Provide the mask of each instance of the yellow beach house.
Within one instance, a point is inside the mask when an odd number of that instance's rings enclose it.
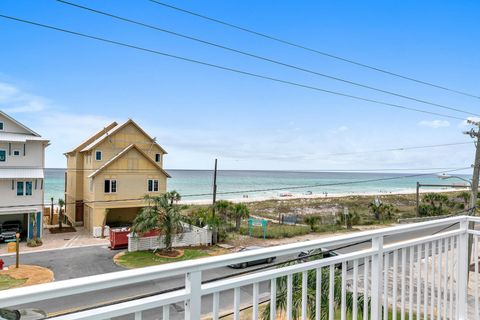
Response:
[[[72,150],[66,153],[67,165],[65,184],[66,218],[72,225],[84,225],[89,231],[93,232],[104,225],[111,226],[130,224],[144,204],[143,198],[146,194],[153,195],[159,195],[166,192],[166,181],[170,176],[163,168],[163,158],[166,152],[161,146],[136,123],[131,119],[120,125],[114,122],[104,128]]]

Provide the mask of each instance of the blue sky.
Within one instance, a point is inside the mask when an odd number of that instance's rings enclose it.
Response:
[[[47,153],[47,167],[66,167],[63,153],[112,120],[121,121],[131,117],[147,129],[169,153],[166,159],[166,168],[195,169],[210,169],[216,156],[222,169],[274,169],[283,170],[428,168],[469,166],[473,157],[473,146],[467,146],[348,156],[324,156],[331,153],[468,141],[461,132],[467,128],[458,120],[394,109],[239,75],[5,20],[0,18],[0,108],[51,140]],[[455,89],[480,94],[479,27],[480,2],[471,1],[200,1],[168,0],[171,4],[256,30],[320,50]],[[53,1],[27,1],[5,0],[0,3],[1,13],[221,65],[328,89],[461,117],[465,115],[347,85],[242,56],[94,14]],[[473,112],[480,113],[480,101],[394,78],[234,30],[162,7],[145,0],[111,1],[91,1],[71,0],[73,2],[196,37],[331,75]]]

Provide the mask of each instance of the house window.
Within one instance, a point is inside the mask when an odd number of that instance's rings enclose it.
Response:
[[[6,150],[0,150],[0,162],[6,162]]]
[[[156,155],[155,153],[155,162],[160,162],[161,158],[161,154],[157,153]]]
[[[25,184],[25,195],[27,196],[31,196],[32,194],[32,181],[26,181]]]
[[[4,123],[2,122],[0,122],[0,131],[4,131]]]
[[[102,152],[98,150],[96,151],[95,152],[95,157],[96,161],[101,161],[102,159]]]
[[[18,150],[13,150],[13,156],[20,156],[21,152],[21,151],[17,149]]]
[[[22,181],[17,181],[17,196],[23,196],[24,194],[24,182]]]
[[[113,179],[106,179],[104,183],[104,192],[107,193],[116,193],[117,191],[117,181]]]
[[[150,179],[148,180],[147,191],[150,192],[158,192],[159,190],[159,183],[157,179]]]

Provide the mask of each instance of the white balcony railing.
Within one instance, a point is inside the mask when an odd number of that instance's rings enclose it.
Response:
[[[169,279],[182,277],[185,283],[180,287],[144,297],[111,302],[53,317],[58,320],[89,319],[200,319],[204,317],[218,319],[222,314],[231,312],[234,319],[240,319],[240,310],[249,307],[248,318],[293,319],[399,319],[480,319],[479,304],[479,233],[474,227],[480,218],[461,216],[440,220],[394,227],[266,248],[250,251],[94,276],[4,291],[0,292],[0,307],[34,307],[46,302],[61,299],[73,300],[84,295],[101,299],[106,289],[140,286],[146,283],[159,287]],[[201,276],[229,265],[273,257],[296,257],[300,252],[320,248],[338,249],[339,255],[300,263],[265,265],[257,270],[230,277],[206,282]],[[469,271],[470,267],[467,261],[469,236],[473,238],[473,271]]]

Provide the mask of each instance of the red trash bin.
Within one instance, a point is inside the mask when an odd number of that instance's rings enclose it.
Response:
[[[128,246],[128,234],[130,233],[130,229],[128,228],[118,228],[114,229],[110,229],[110,248],[113,249],[127,248]]]
[[[4,261],[1,259],[0,260],[0,270],[3,270],[4,265]]]

